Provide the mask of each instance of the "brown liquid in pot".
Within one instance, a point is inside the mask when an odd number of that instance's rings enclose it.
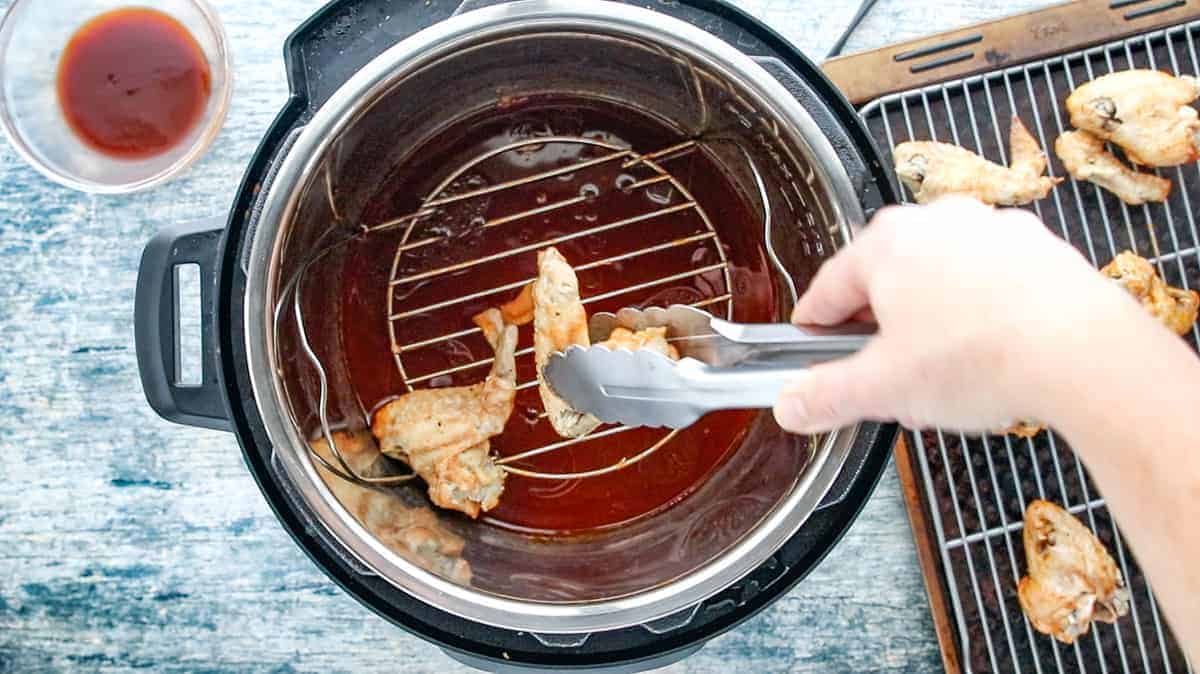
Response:
[[[616,161],[454,206],[416,227],[408,241],[443,235],[441,242],[403,253],[396,276],[401,278],[613,222],[682,201],[666,183],[631,191],[621,187],[656,174],[646,166],[626,170]],[[736,411],[709,415],[641,463],[605,476],[569,481],[545,481],[510,475],[500,505],[484,517],[489,524],[545,535],[578,533],[619,524],[672,505],[693,491],[739,443],[755,413]],[[451,170],[485,151],[536,135],[582,136],[630,146],[643,154],[680,142],[680,134],[658,120],[628,108],[590,100],[530,98],[512,100],[450,127],[393,173],[366,205],[361,221],[369,226],[418,210],[421,201]],[[364,410],[370,412],[406,390],[392,356],[387,323],[387,287],[400,230],[356,240],[347,251],[342,294],[342,340],[352,381]],[[662,164],[694,195],[713,221],[731,266],[735,321],[758,322],[774,320],[775,290],[761,243],[761,224],[716,161],[700,150]],[[398,313],[536,276],[535,250],[396,287]],[[577,273],[584,298],[721,262],[710,238]],[[685,211],[557,244],[573,266],[706,232],[702,220]],[[459,179],[447,192],[465,191],[600,156],[610,151],[548,142],[491,160]],[[637,429],[565,448],[527,460],[520,466],[546,472],[573,472],[604,466],[635,455],[665,435],[663,430]],[[719,270],[586,304],[588,314],[631,306],[656,306],[704,301],[731,292]],[[398,343],[410,344],[473,328],[471,316],[515,297],[515,289],[395,321]],[[537,387],[521,390],[505,433],[492,439],[493,452],[506,456],[561,440],[544,418]],[[482,336],[476,333],[404,352],[402,362],[409,379],[492,356]],[[580,205],[485,229],[480,222],[582,194],[595,197]],[[418,383],[416,387],[461,385],[479,382],[489,371],[486,364]],[[532,355],[517,356],[518,384],[536,378]],[[523,326],[518,350],[532,346],[532,326]],[[706,307],[724,317],[727,303]]]

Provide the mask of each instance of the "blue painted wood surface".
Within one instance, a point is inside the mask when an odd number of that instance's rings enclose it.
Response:
[[[225,212],[251,153],[287,95],[280,48],[287,34],[321,4],[320,0],[215,1],[229,34],[235,65],[235,91],[227,124],[209,154],[189,174],[149,193],[120,197],[87,196],[52,185],[24,164],[7,144],[0,145],[0,673],[52,671],[377,671],[447,672],[460,670],[438,650],[388,624],[342,593],[296,548],[268,510],[229,435],[168,425],[151,413],[142,396],[132,345],[132,304],[137,265],[143,244],[162,225]],[[890,471],[845,540],[801,586],[759,616],[668,672],[785,671],[937,671],[941,665],[897,481]],[[1038,6],[1042,2],[1011,0],[1001,8],[979,0],[881,0],[848,47],[853,51]],[[740,3],[819,60],[859,4],[845,0],[744,0]]]

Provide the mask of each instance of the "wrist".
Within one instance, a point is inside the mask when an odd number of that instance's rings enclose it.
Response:
[[[1016,350],[1020,355],[1014,359],[1022,374],[1021,392],[1029,408],[1029,414],[1059,429],[1074,421],[1076,417],[1096,414],[1090,402],[1106,387],[1119,386],[1134,372],[1131,353],[1143,351],[1148,340],[1156,344],[1163,331],[1123,290],[1105,282],[1090,280],[1061,295],[1073,299],[1068,303],[1061,303],[1045,312],[1042,319],[1029,326]]]
[[[1046,365],[1043,372],[1036,376],[1036,390],[1030,395],[1040,417],[1069,438],[1084,432],[1094,432],[1137,408],[1159,405],[1157,409],[1164,412],[1160,403],[1154,403],[1158,388],[1165,382],[1180,379],[1193,369],[1200,370],[1200,364],[1182,339],[1166,328],[1117,287],[1111,286],[1112,293],[1081,306],[1071,319],[1070,338],[1052,338],[1042,360]]]

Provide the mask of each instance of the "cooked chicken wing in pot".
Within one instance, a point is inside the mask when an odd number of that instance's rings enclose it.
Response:
[[[1196,160],[1200,154],[1197,148],[1197,134],[1200,130],[1200,117],[1190,105],[1200,93],[1197,79],[1189,76],[1177,77],[1157,70],[1135,69],[1108,74],[1081,85],[1065,101],[1072,125],[1120,146],[1133,163],[1155,167],[1173,166]]]
[[[1124,287],[1148,312],[1177,334],[1183,335],[1190,331],[1200,310],[1200,295],[1195,291],[1170,287],[1159,277],[1153,265],[1147,260],[1129,251],[1124,251],[1100,271]]]
[[[1091,531],[1064,509],[1048,501],[1034,500],[1025,512],[1023,538],[1028,574],[1018,582],[1019,603],[1035,629],[1068,644],[1087,632],[1092,622],[1098,620],[1111,623],[1128,611],[1129,593],[1111,556]]]
[[[549,247],[538,254],[538,277],[533,285],[532,294],[534,309],[534,348],[540,395],[550,422],[559,435],[570,438],[582,437],[600,425],[600,421],[591,415],[577,411],[555,393],[544,378],[543,371],[551,355],[572,345],[590,346],[587,316],[580,295],[578,280],[572,267],[556,248]]]
[[[515,354],[517,339],[517,327],[505,323],[499,310],[490,308],[475,319],[496,353],[491,371],[483,382],[468,386],[416,390],[406,394],[377,411],[371,429],[380,442],[383,453],[406,462],[428,483],[430,498],[436,505],[461,511],[472,517],[495,506],[503,490],[505,474],[490,457],[490,438],[502,432],[514,407],[516,384]]]
[[[951,144],[928,141],[911,141],[898,144],[894,151],[895,170],[903,183],[912,191],[917,203],[926,203],[946,194],[960,194],[973,197],[987,204],[1013,206],[1027,204],[1047,196],[1060,179],[1045,176],[1046,156],[1018,117],[1013,116],[1010,130],[1010,167],[1003,167],[965,149]]]
[[[534,317],[533,282],[523,286],[517,297],[499,307],[505,322],[515,325],[522,326],[532,322]]]
[[[1091,182],[1113,193],[1126,203],[1132,205],[1164,201],[1170,192],[1171,184],[1169,180],[1150,174],[1140,172],[1125,165],[1115,156],[1106,150],[1104,141],[1087,131],[1074,130],[1065,133],[1058,138],[1055,145],[1056,153],[1066,169],[1073,178]]]
[[[667,327],[650,327],[636,332],[624,327],[616,327],[606,340],[597,343],[598,346],[604,346],[610,349],[627,349],[631,351],[642,349],[654,351],[675,360],[679,360],[680,356],[677,349],[667,341]]]
[[[319,473],[335,497],[350,514],[385,546],[420,567],[464,585],[471,580],[470,564],[461,557],[465,542],[460,537],[446,530],[430,507],[406,504],[395,491],[367,487],[347,481],[315,462]],[[336,432],[332,434],[340,455],[354,473],[366,477],[378,477],[383,475],[377,468],[383,457],[370,434],[363,431],[358,433]],[[326,441],[321,439],[312,443],[313,450],[332,466],[341,467]]]

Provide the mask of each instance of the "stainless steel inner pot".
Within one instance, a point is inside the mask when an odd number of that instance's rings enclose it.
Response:
[[[353,231],[364,202],[393,169],[454,120],[497,102],[502,95],[566,92],[635,106],[671,123],[683,137],[699,137],[762,216],[761,235],[777,266],[778,317],[783,320],[796,288],[805,285],[821,262],[847,240],[863,218],[857,196],[829,141],[788,91],[755,61],[701,30],[653,11],[596,0],[528,0],[466,12],[419,33],[383,53],[340,88],[299,133],[267,188],[247,259],[246,343],[255,397],[274,449],[275,479],[309,504],[320,526],[363,571],[376,574],[430,605],[467,619],[499,627],[545,634],[584,633],[642,624],[683,611],[734,583],[759,565],[795,533],[820,502],[841,467],[858,428],[818,438],[799,438],[781,432],[766,411],[753,423],[741,446],[699,490],[672,508],[583,540],[541,541],[438,512],[438,526],[462,538],[473,574],[470,583],[457,582],[383,543],[342,506],[321,477],[306,447],[320,432],[321,402],[316,372],[296,352],[294,336],[276,333],[275,316],[283,287],[331,230]],[[342,355],[333,346],[319,354],[329,385],[324,410],[331,425],[353,433],[364,426]],[[335,254],[317,268],[313,291],[335,293],[344,259]],[[309,333],[337,335],[341,318],[336,311],[308,320]],[[398,489],[406,503],[422,503],[419,484]]]

